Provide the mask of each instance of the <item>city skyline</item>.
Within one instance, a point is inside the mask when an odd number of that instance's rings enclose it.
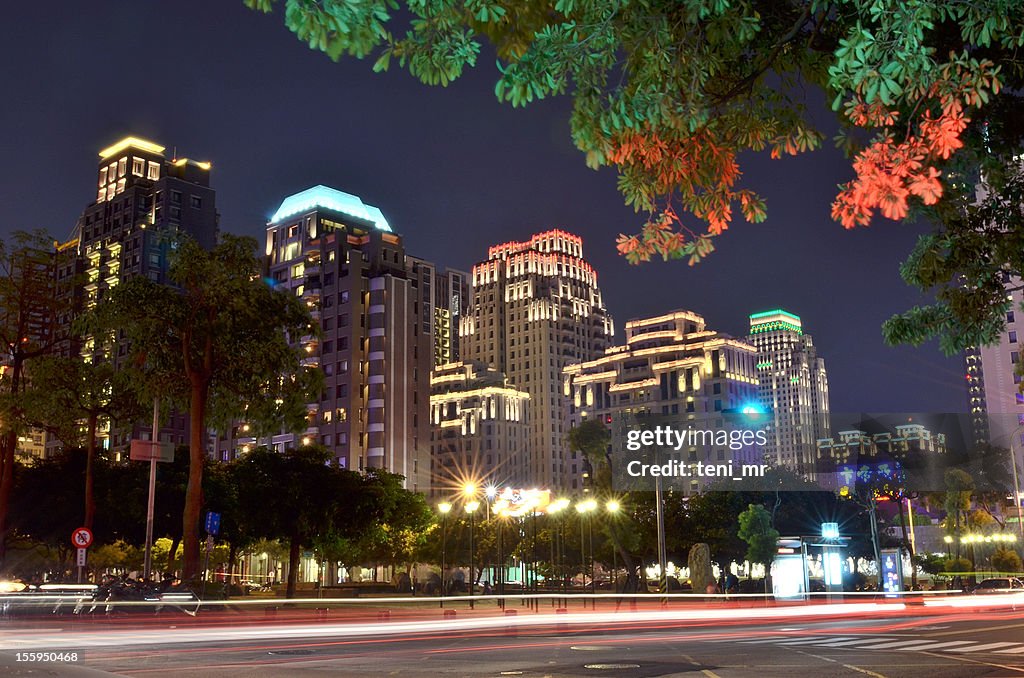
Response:
[[[11,229],[45,227],[59,239],[67,236],[89,197],[94,150],[129,134],[178,143],[178,155],[211,160],[224,232],[260,236],[281,198],[321,183],[358,195],[379,206],[416,255],[445,267],[466,270],[494,243],[522,239],[543,230],[559,227],[582,236],[616,323],[686,307],[705,316],[710,324],[736,336],[744,336],[747,314],[782,306],[806,318],[828,358],[834,411],[964,411],[967,405],[960,358],[945,359],[931,343],[919,349],[884,347],[878,326],[890,314],[925,300],[900,282],[896,268],[922,227],[883,223],[868,231],[845,232],[827,217],[834,184],[847,178],[845,160],[831,149],[785,161],[751,158],[747,181],[768,197],[769,220],[762,226],[738,225],[718,243],[720,251],[692,270],[679,262],[629,266],[614,252],[614,235],[634,229],[641,219],[621,203],[611,171],[591,172],[571,144],[567,131],[568,100],[558,99],[516,111],[493,100],[489,58],[446,91],[429,89],[401,72],[374,76],[367,62],[332,63],[281,32],[277,17],[263,17],[236,6],[211,7],[198,3],[173,11],[111,2],[84,16],[47,18],[65,49],[41,61],[42,48],[17,35],[9,45],[14,73],[32,63],[38,77],[26,83],[4,83],[24,105],[0,113],[8,128],[19,130],[12,150],[22,161],[0,170],[8,189],[0,199]],[[124,35],[123,49],[144,51],[147,44],[195,45],[179,54],[175,81],[147,77],[145,60],[118,62],[119,77],[130,86],[124,97],[88,97],[90,78],[108,57],[84,46],[94,35]],[[69,97],[88,102],[68,121],[47,113]],[[44,185],[70,186],[43,202]],[[294,126],[270,125],[292,109]],[[211,39],[230,24],[233,34],[227,43]],[[60,151],[33,152],[44,140]],[[26,23],[41,9],[21,7]]]

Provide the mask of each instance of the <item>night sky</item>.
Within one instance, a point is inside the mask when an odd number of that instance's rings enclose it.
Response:
[[[486,256],[487,246],[557,226],[581,235],[621,341],[624,320],[684,307],[705,315],[711,328],[743,336],[748,313],[782,306],[798,314],[827,362],[833,412],[963,412],[966,398],[960,360],[943,358],[934,344],[917,349],[884,346],[879,324],[893,313],[928,300],[903,285],[896,269],[923,228],[879,220],[870,228],[847,232],[828,217],[837,184],[850,178],[849,162],[830,146],[807,156],[773,161],[766,156],[742,157],[743,183],[766,196],[769,216],[764,224],[735,223],[709,260],[691,269],[681,262],[629,266],[614,252],[615,235],[636,230],[643,221],[622,203],[612,170],[590,171],[568,135],[569,99],[548,100],[516,110],[495,101],[493,59],[487,58],[448,89],[426,87],[396,67],[388,74],[372,74],[372,60],[335,63],[301,43],[284,27],[282,17],[251,13],[240,0],[95,1],[79,6],[24,2],[6,7],[0,54],[2,58],[0,124],[5,161],[0,167],[2,230],[45,228],[61,239],[68,236],[81,210],[92,200],[98,150],[131,133],[160,143],[184,157],[211,161],[222,231],[259,236],[282,198],[319,182],[352,193],[381,208],[411,254],[464,270]]]

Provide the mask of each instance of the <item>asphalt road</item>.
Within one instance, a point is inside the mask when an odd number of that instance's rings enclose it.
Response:
[[[75,664],[18,662],[10,649],[0,650],[0,676],[184,675],[197,677],[330,676],[396,676],[410,678],[522,676],[526,678],[598,676],[621,678],[685,677],[700,678],[839,676],[883,678],[1024,675],[1024,611],[992,610],[891,615],[845,616],[824,620],[784,619],[750,623],[739,609],[735,620],[680,623],[652,620],[619,624],[606,622],[578,624],[575,616],[563,626],[531,626],[528,615],[518,618],[519,627],[500,623],[492,628],[439,628],[426,633],[357,637],[329,630],[313,637],[307,625],[259,622],[242,625],[230,620],[196,628],[159,621],[102,625],[86,631],[48,623],[28,627],[16,620],[0,623],[0,646],[10,646],[16,636],[22,650],[48,650],[61,636],[90,638],[83,660]],[[170,642],[151,644],[152,634],[161,634]],[[206,633],[221,634],[216,641],[203,641]]]

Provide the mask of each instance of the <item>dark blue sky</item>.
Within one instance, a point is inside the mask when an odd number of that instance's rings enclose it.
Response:
[[[851,173],[848,162],[830,147],[803,157],[771,161],[765,156],[743,158],[744,184],[764,194],[770,215],[764,225],[737,224],[717,242],[718,252],[694,269],[678,262],[628,266],[614,251],[614,236],[637,229],[642,220],[621,202],[612,170],[590,171],[568,137],[568,99],[545,101],[516,111],[495,101],[493,61],[489,59],[447,89],[425,87],[400,70],[373,75],[370,61],[333,62],[298,42],[277,17],[247,11],[240,0],[96,1],[57,9],[52,3],[14,3],[6,9],[0,44],[2,105],[0,116],[5,161],[0,166],[0,232],[40,227],[64,238],[93,194],[97,150],[130,133],[152,139],[187,157],[211,161],[223,231],[259,236],[282,197],[320,182],[350,192],[381,208],[412,254],[463,269],[486,256],[486,246],[557,226],[580,234],[620,333],[625,319],[685,307],[705,315],[711,328],[743,335],[748,313],[782,306],[800,315],[827,362],[833,411],[912,412],[963,411],[965,400],[960,360],[943,358],[935,346],[893,348],[883,345],[879,324],[891,314],[927,300],[904,286],[896,269],[923,228],[879,220],[872,228],[846,232],[829,218],[829,203]]]

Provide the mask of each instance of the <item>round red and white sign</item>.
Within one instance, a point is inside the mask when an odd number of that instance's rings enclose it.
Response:
[[[73,531],[72,536],[72,544],[78,548],[87,548],[93,543],[93,534],[88,528],[80,527]]]

